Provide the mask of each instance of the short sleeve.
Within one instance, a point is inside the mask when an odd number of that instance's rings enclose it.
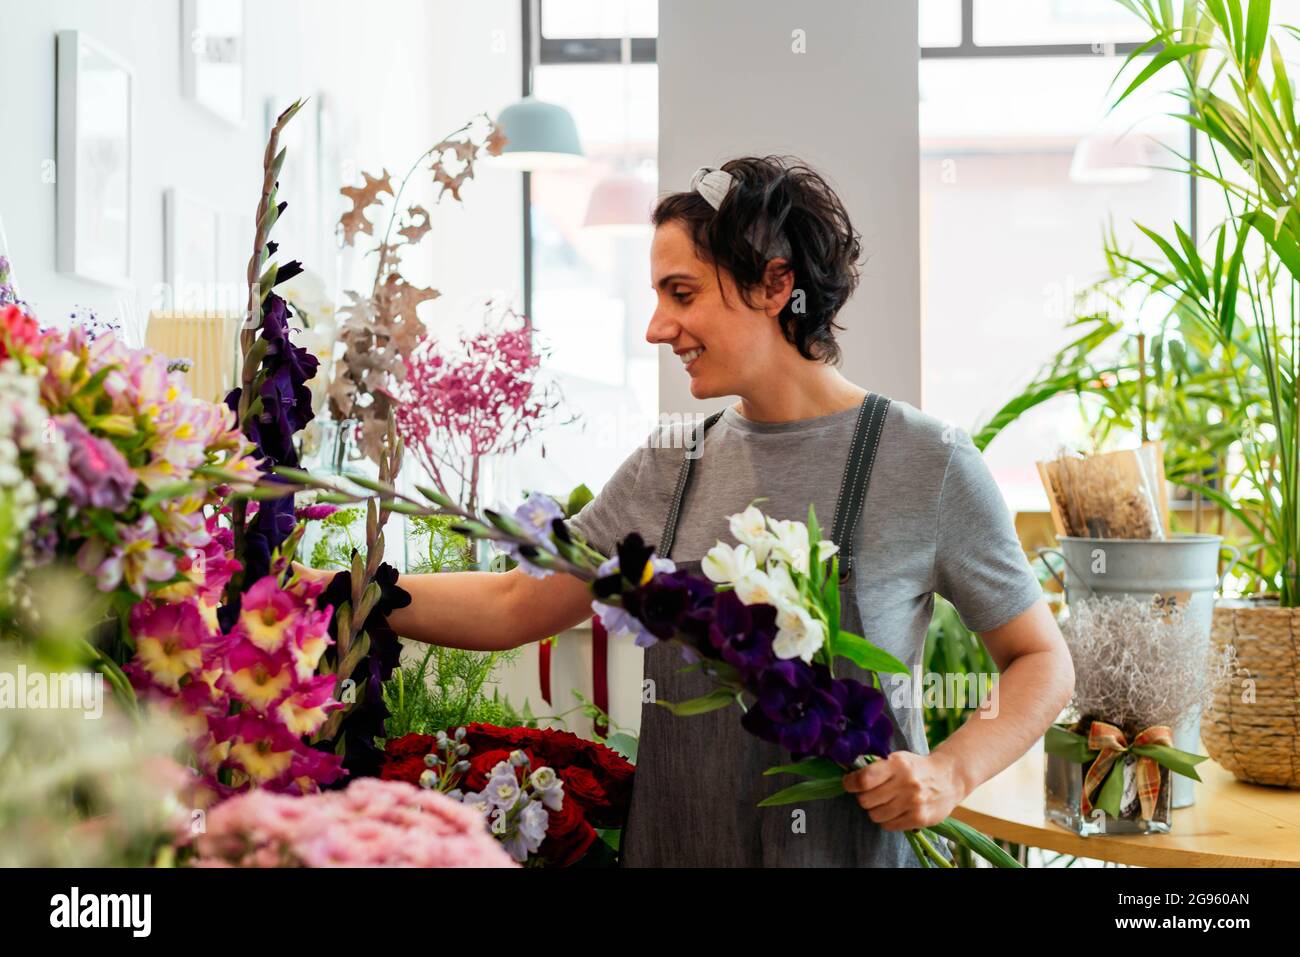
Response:
[[[1025,556],[1003,497],[982,457],[965,433],[959,433],[945,472],[939,501],[934,590],[952,603],[966,627],[975,632],[985,632],[1001,626],[1023,612],[1042,596],[1042,589]]]
[[[606,555],[612,554],[617,543],[628,531],[632,520],[632,508],[636,500],[636,487],[646,449],[644,445],[635,450],[622,463],[596,496],[569,521],[568,525],[595,549]]]

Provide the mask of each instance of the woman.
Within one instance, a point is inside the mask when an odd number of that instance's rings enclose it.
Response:
[[[981,714],[928,754],[918,695],[886,684],[898,732],[891,757],[844,777],[849,796],[799,807],[755,807],[780,784],[760,773],[786,756],[743,731],[733,709],[678,720],[652,703],[655,698],[678,700],[706,691],[667,643],[648,649],[638,772],[622,853],[628,866],[910,865],[915,862],[902,831],[939,822],[973,789],[1026,751],[1066,704],[1074,684],[1070,658],[1018,543],[997,487],[969,439],[905,403],[870,394],[838,373],[834,318],[857,284],[858,239],[840,200],[817,172],[776,158],[741,158],[696,174],[691,190],[664,197],[653,214],[652,283],[659,299],[646,336],[680,356],[697,399],[737,395],[739,401],[707,420],[697,448],[659,433],[631,455],[571,526],[606,555],[624,535],[636,530],[681,566],[693,567],[717,540],[732,541],[727,519],[761,496],[769,516],[803,519],[811,502],[824,524],[830,516],[848,570],[841,588],[846,625],[919,670],[935,592],[951,600],[969,628],[980,633],[1002,676]],[[414,601],[390,618],[397,633],[420,641],[480,650],[510,648],[562,632],[591,615],[587,585],[563,574],[535,580],[517,569],[507,574],[464,573],[402,577]]]

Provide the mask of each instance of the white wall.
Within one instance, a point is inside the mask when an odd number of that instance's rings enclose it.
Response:
[[[405,170],[418,154],[477,111],[496,113],[519,95],[519,4],[513,0],[477,0],[473,5],[443,0],[258,0],[246,4],[245,121],[235,129],[181,96],[181,0],[44,0],[39,4],[6,0],[0,22],[0,86],[4,100],[5,148],[0,151],[0,210],[21,291],[47,323],[60,322],[75,304],[93,307],[106,319],[117,314],[124,298],[145,315],[163,273],[163,192],[176,186],[251,224],[260,192],[265,100],[272,96],[283,106],[297,96],[326,96],[355,127],[355,168]],[[55,32],[64,29],[80,29],[132,65],[135,83],[132,218],[133,289],[123,292],[55,272],[55,185],[41,181],[42,163],[55,155]],[[485,170],[464,192],[466,209],[440,209],[412,277],[431,282],[445,293],[427,312],[435,325],[486,291],[503,288],[517,297],[522,280],[519,174]],[[253,242],[234,227],[231,281],[240,282]],[[312,249],[284,249],[285,258],[299,258],[330,281],[335,267]],[[290,209],[283,229],[299,221],[306,211]]]
[[[686,189],[694,169],[741,155],[794,154],[826,175],[845,203],[855,227],[862,234],[865,258],[859,290],[840,314],[844,374],[860,386],[920,405],[920,358],[918,196],[918,56],[916,7],[896,0],[829,0],[800,4],[784,0],[661,0],[659,25],[660,103],[659,180],[662,191]],[[689,379],[666,347],[660,347],[660,410],[665,413],[721,408],[725,400],[696,401],[689,393]],[[802,30],[807,52],[792,52],[795,30]]]
[[[800,156],[828,177],[847,205],[868,256],[858,292],[841,314],[844,374],[862,386],[920,405],[918,74],[917,22],[914,4],[895,0],[829,0],[801,5],[785,0],[661,0],[659,20],[659,181],[661,190],[685,189],[695,168],[744,154],[788,153]],[[611,716],[616,724],[639,727],[643,653],[628,642],[610,643]],[[573,687],[590,694],[590,640],[574,632],[560,641],[553,656],[552,677],[556,710],[571,708]],[[725,400],[695,401],[679,361],[663,346],[659,370],[660,412],[684,412],[719,408]],[[515,701],[526,693],[537,708],[536,649],[530,646],[505,683]],[[807,53],[791,53],[792,30],[805,30]]]

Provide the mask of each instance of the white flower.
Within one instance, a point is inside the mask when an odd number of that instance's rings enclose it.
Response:
[[[770,563],[767,574],[778,600],[777,605],[788,603],[798,604],[801,600],[798,589],[793,580],[789,567],[778,563]]]
[[[729,529],[738,542],[748,546],[752,551],[758,565],[764,565],[775,540],[767,529],[765,516],[756,506],[750,505],[743,512],[734,514],[729,517]]]
[[[760,604],[781,605],[785,596],[785,590],[782,584],[778,584],[768,573],[756,569],[743,574],[735,583],[735,593],[745,605]]]
[[[773,557],[790,565],[802,574],[808,574],[811,554],[808,528],[804,523],[790,520],[779,520],[769,518],[768,523],[774,539],[772,550]],[[817,546],[817,561],[826,561],[838,551],[838,547],[830,540],[821,540]]]
[[[744,544],[733,547],[719,541],[706,555],[702,562],[702,569],[707,578],[716,583],[731,584],[748,572],[756,570],[757,565],[753,550]]]
[[[808,663],[825,642],[825,632],[822,623],[811,616],[805,608],[798,604],[786,603],[778,607],[777,621],[778,631],[773,643],[773,650],[778,659],[791,659],[797,657]]]

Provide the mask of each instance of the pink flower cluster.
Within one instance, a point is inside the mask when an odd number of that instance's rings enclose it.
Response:
[[[195,839],[196,866],[223,867],[515,867],[499,843],[491,837],[479,814],[440,792],[422,789],[405,782],[362,777],[343,789],[295,799],[258,790],[228,800],[209,813],[206,832]]]
[[[216,612],[226,583],[239,566],[228,554],[231,531],[217,527],[213,517],[208,548],[184,569],[185,583],[165,588],[160,600],[144,600],[133,607],[129,622],[137,653],[125,669],[142,694],[167,704],[186,727],[199,767],[217,796],[226,796],[251,785],[289,793],[307,793],[342,776],[341,758],[309,746],[302,738],[318,731],[331,711],[343,706],[335,700],[336,676],[316,674],[320,658],[332,641],[327,631],[333,609],[314,606],[323,585],[294,578],[282,585],[283,570],[260,579],[244,594],[239,617],[227,632],[220,629]]]
[[[216,504],[214,481],[194,474],[201,467],[217,467],[227,482],[255,481],[259,474],[250,444],[235,427],[232,412],[222,405],[193,398],[181,372],[168,370],[168,358],[152,350],[127,347],[113,332],[93,336],[79,325],[66,332],[46,331],[36,337],[7,333],[11,353],[41,379],[40,398],[68,451],[68,484],[59,515],[58,539],[76,550],[77,563],[106,592],[122,587],[138,598],[174,579],[187,557],[207,549],[212,539],[204,508]]]
[[[476,500],[479,462],[486,456],[508,454],[519,448],[541,425],[543,419],[558,406],[558,397],[536,385],[541,356],[535,349],[531,327],[526,320],[517,328],[491,328],[460,339],[459,350],[441,351],[436,339],[426,338],[406,360],[407,373],[400,402],[393,411],[399,433],[441,490],[471,507]],[[447,471],[460,478],[462,494],[450,492],[444,478]]]

